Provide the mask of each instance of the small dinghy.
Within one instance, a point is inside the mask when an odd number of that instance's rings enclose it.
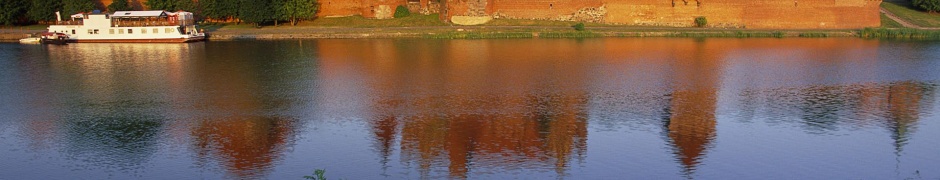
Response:
[[[24,38],[19,40],[20,43],[23,44],[40,44],[40,38],[36,37],[27,37],[29,38]]]

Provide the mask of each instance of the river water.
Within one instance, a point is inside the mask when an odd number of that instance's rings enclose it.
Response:
[[[344,40],[230,41],[181,44],[73,44],[62,46],[0,44],[0,175],[0,179],[298,179],[322,168],[329,179],[807,179],[940,179],[940,108],[937,104],[940,81],[940,43],[830,38],[822,39],[737,39],[601,38],[593,39],[458,40],[390,39]]]

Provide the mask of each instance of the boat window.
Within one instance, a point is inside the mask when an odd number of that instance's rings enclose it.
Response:
[[[109,29],[109,34],[114,34],[114,29]]]
[[[159,28],[153,28],[153,33],[155,33],[155,34],[159,32],[158,29]]]
[[[143,28],[142,30],[141,28],[141,33],[143,34],[147,34],[147,29]]]
[[[88,34],[93,34],[93,30],[92,29],[88,29],[87,35]]]
[[[74,34],[72,35],[76,34],[76,30],[74,29],[72,29],[71,32],[71,34]]]
[[[99,29],[94,29],[93,34],[99,34]]]
[[[124,29],[118,29],[118,34],[124,34]]]
[[[133,29],[128,29],[128,34],[133,34]]]

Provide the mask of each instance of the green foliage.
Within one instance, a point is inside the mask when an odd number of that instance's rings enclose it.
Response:
[[[393,18],[400,18],[407,17],[411,15],[410,11],[404,6],[400,5],[398,6],[397,6],[396,10],[393,16],[395,17]]]
[[[905,21],[924,27],[940,27],[940,18],[935,14],[928,13],[920,10],[920,8],[914,7],[914,5],[910,4],[910,1],[885,1],[881,3],[881,7],[886,10],[894,14],[899,17]]]
[[[694,21],[697,27],[705,27],[708,23],[707,18],[703,16],[698,16],[700,17],[696,17]]]
[[[330,17],[318,18],[315,20],[305,24],[310,26],[331,27],[406,27],[415,27],[438,26],[446,26],[448,25],[439,19],[439,14],[424,15],[416,14],[411,16],[403,18],[387,19],[375,19],[365,18],[361,16],[335,17]]]
[[[108,11],[112,12],[119,11],[129,11],[134,9],[129,5],[129,4],[128,0],[114,0],[111,4],[107,6]]]
[[[583,23],[579,23],[572,26],[576,31],[584,31],[585,29],[585,24]]]
[[[179,10],[193,12],[198,9],[195,3],[191,0],[149,0],[145,3],[150,9],[155,10],[177,11]]]
[[[313,176],[304,176],[303,178],[311,180],[327,180],[324,175],[325,174],[325,170],[321,169],[315,169],[314,172]]]
[[[448,33],[434,34],[425,36],[425,38],[438,39],[500,39],[523,38],[531,38],[533,37],[532,33],[528,32],[450,32]]]
[[[275,7],[276,19],[281,20],[290,20],[291,25],[296,25],[297,21],[312,18],[316,15],[316,13],[319,8],[318,2],[315,0],[276,0]]]
[[[859,32],[859,36],[863,38],[877,38],[900,39],[930,40],[940,40],[940,31],[934,30],[930,30],[904,29],[896,29],[874,28],[865,28]]]
[[[63,5],[61,14],[62,12],[63,19],[65,19],[70,15],[85,12],[90,12],[95,9],[95,7],[94,3],[90,0],[62,0]]]
[[[912,4],[917,7],[930,12],[935,12],[940,11],[940,0],[911,0]]]
[[[39,21],[55,21],[56,19],[55,13],[58,9],[62,9],[62,1],[58,0],[33,0],[27,13],[28,20]],[[68,14],[62,13],[63,16],[67,16]]]
[[[600,34],[597,34],[592,32],[584,31],[577,31],[575,32],[547,32],[541,33],[540,32],[539,37],[544,38],[587,38],[604,37]]]
[[[799,34],[799,37],[810,38],[818,38],[829,37],[829,35],[828,33],[818,32],[804,32]]]
[[[274,20],[277,18],[275,13],[273,4],[272,0],[240,0],[240,3],[244,5],[239,7],[237,19],[238,18],[246,22],[254,24],[259,27],[264,23],[268,21]]]
[[[3,3],[0,3],[0,24],[5,25],[11,25],[21,19],[26,17],[24,15],[30,4],[29,0],[0,0]]]
[[[203,17],[219,20],[228,19],[233,18],[238,16],[239,9],[241,0],[200,0],[199,5],[203,7],[201,13]]]
[[[786,33],[778,31],[771,32],[761,31],[752,31],[748,32],[744,31],[735,31],[733,32],[722,31],[718,32],[682,32],[670,35],[667,35],[667,37],[692,37],[699,38],[712,37],[735,38],[782,38],[786,36]]]

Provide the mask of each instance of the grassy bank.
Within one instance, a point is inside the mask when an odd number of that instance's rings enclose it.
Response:
[[[413,14],[410,16],[401,18],[389,19],[370,19],[358,16],[319,18],[312,21],[307,21],[299,23],[299,26],[308,26],[331,27],[416,27],[439,26],[445,26],[449,25],[441,21],[438,14],[425,15]]]
[[[940,14],[931,14],[916,8],[911,5],[909,1],[899,1],[895,2],[889,1],[884,1],[881,6],[892,13],[908,22],[918,25],[922,27],[940,27]]]
[[[880,14],[881,18],[881,27],[884,28],[903,28],[905,27],[896,21],[890,18],[884,14]]]
[[[875,28],[867,28],[859,31],[859,37],[866,38],[894,39],[924,40],[940,40],[940,31],[934,30],[903,29],[897,29]]]

